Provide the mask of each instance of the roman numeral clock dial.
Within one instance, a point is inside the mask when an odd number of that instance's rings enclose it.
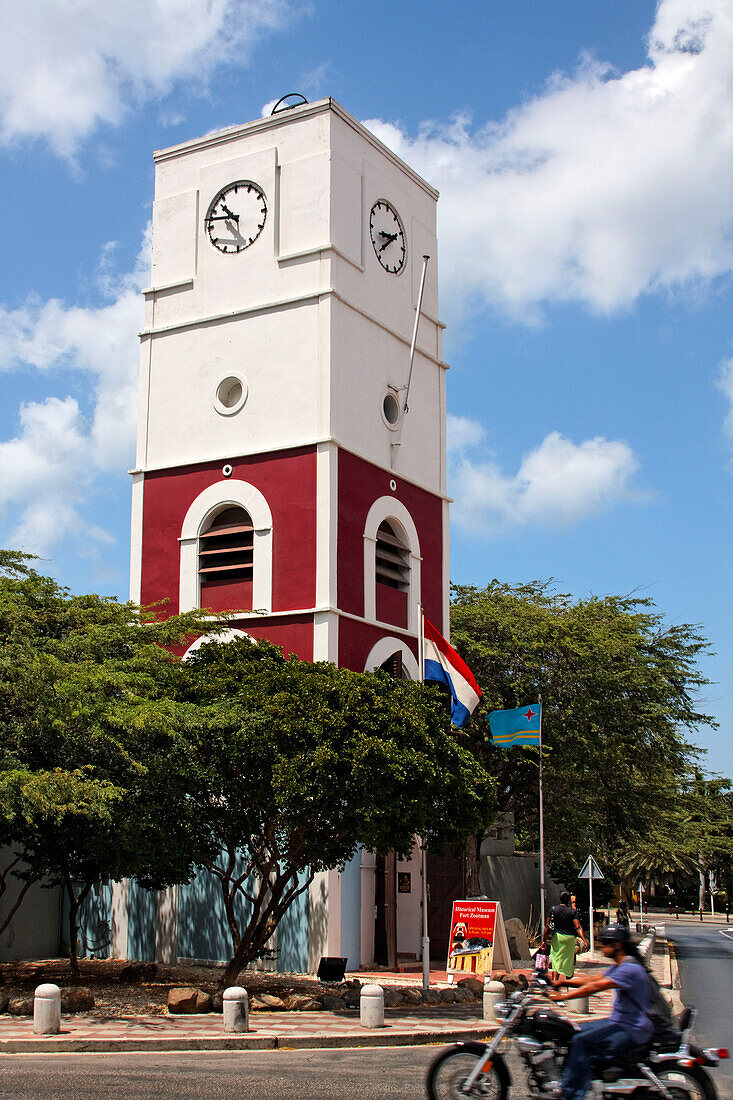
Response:
[[[391,205],[385,199],[380,199],[372,206],[370,214],[370,237],[377,258],[382,267],[391,274],[398,274],[404,269],[406,261],[406,237],[400,217]]]
[[[235,182],[222,189],[211,202],[204,221],[205,228],[212,245],[218,250],[224,253],[239,253],[254,243],[264,228],[267,214],[266,198],[261,188],[254,182],[245,180]]]

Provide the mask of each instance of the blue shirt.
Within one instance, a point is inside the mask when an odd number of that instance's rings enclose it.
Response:
[[[611,966],[605,971],[605,975],[617,988],[616,997],[610,1021],[617,1023],[626,1030],[639,1045],[645,1043],[653,1035],[653,1026],[646,1012],[651,1006],[650,985],[645,968],[633,959],[627,958],[621,964]]]

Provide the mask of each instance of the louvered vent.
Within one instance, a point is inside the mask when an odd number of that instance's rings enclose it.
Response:
[[[385,520],[377,530],[376,557],[376,581],[380,583],[401,591],[408,591],[410,578],[410,558],[409,547],[398,537],[390,524]]]
[[[218,514],[207,529],[199,536],[199,572],[202,582],[207,583],[218,581],[234,581],[253,580],[253,541],[254,531],[250,516],[243,508],[231,507]]]

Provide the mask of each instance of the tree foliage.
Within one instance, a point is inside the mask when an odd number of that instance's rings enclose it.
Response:
[[[20,903],[32,882],[45,876],[62,883],[69,909],[69,937],[72,967],[76,967],[77,912],[92,886],[101,880],[136,875],[144,884],[159,885],[181,880],[191,867],[185,816],[166,799],[167,757],[173,740],[169,683],[176,660],[166,647],[178,646],[204,629],[218,628],[198,613],[161,619],[159,608],[145,609],[92,595],[76,596],[35,570],[30,559],[7,551],[0,553],[0,726],[4,732],[0,746],[0,845],[7,845],[10,854],[0,874],[0,894],[7,889],[10,874],[23,878]]]
[[[246,963],[261,954],[286,910],[319,871],[345,864],[361,845],[371,850],[410,852],[417,833],[430,843],[456,843],[489,820],[493,809],[493,783],[469,752],[451,735],[441,697],[419,685],[393,679],[383,673],[355,673],[324,663],[313,664],[284,656],[275,645],[241,639],[226,644],[203,645],[176,669],[177,696],[188,712],[176,757],[209,852],[203,864],[221,886],[232,942],[232,957],[221,981],[229,984]],[[246,917],[239,920],[237,898],[246,898]]]
[[[513,586],[495,580],[485,588],[454,586],[451,616],[452,639],[478,679],[484,695],[473,721],[476,739],[482,739],[481,759],[497,781],[500,808],[515,811],[520,838],[533,847],[538,844],[537,750],[497,748],[491,744],[486,718],[489,710],[518,707],[542,697],[546,849],[556,864],[580,865],[591,851],[613,871],[622,851],[637,851],[661,830],[665,837],[684,816],[683,789],[700,753],[690,739],[699,728],[716,722],[699,708],[697,697],[707,683],[697,664],[709,645],[695,625],[666,623],[649,598],[609,596],[575,600],[544,582]]]

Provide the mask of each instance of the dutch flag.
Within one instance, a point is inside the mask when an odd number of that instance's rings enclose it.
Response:
[[[452,696],[451,717],[453,724],[460,728],[465,726],[471,714],[478,704],[482,693],[471,671],[457,652],[443,637],[429,621],[423,617],[423,640],[424,680],[443,683],[447,686]]]

